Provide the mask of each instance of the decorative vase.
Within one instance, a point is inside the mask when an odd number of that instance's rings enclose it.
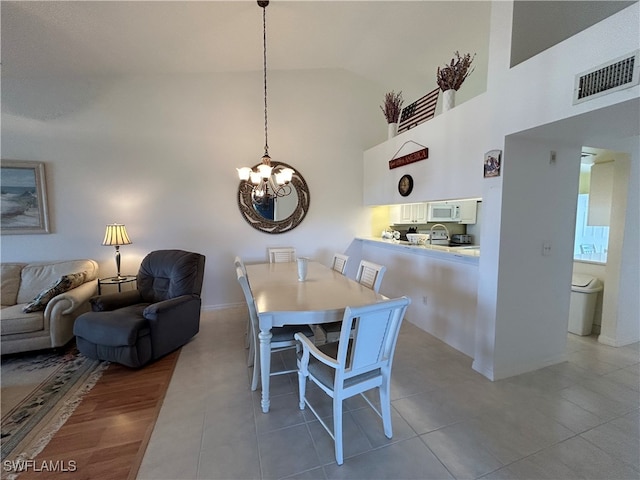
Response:
[[[453,89],[448,89],[450,90],[443,91],[443,105],[442,110],[443,112],[447,111],[451,109],[455,106],[455,92],[457,92]]]
[[[389,123],[388,126],[388,139],[390,139],[396,136],[398,132],[398,124],[394,122],[395,123]]]

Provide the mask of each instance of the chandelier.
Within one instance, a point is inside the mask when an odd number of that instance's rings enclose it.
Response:
[[[267,61],[266,38],[266,8],[269,4],[269,0],[258,0],[257,3],[263,10],[263,68],[264,90],[264,129],[265,137],[264,154],[262,157],[262,163],[253,168],[248,167],[236,168],[240,179],[243,183],[242,187],[251,189],[252,199],[254,203],[267,203],[278,197],[283,197],[292,193],[292,188],[290,183],[294,173],[293,169],[286,167],[278,166],[274,168],[271,164],[271,158],[268,152],[268,133],[267,110]]]

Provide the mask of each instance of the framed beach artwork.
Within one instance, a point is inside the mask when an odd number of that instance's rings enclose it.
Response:
[[[0,201],[1,212],[0,221],[0,233],[5,234],[27,234],[50,233],[47,203],[45,171],[44,163],[39,162],[6,160],[1,160],[0,183],[1,196]]]
[[[501,166],[501,150],[492,150],[484,154],[484,177],[495,177],[500,176]]]

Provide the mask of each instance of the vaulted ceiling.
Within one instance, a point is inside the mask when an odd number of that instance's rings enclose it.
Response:
[[[142,75],[254,71],[262,69],[262,10],[255,1],[194,1],[86,2],[78,1],[12,2],[3,0],[1,4],[2,26],[2,78],[101,75]],[[477,63],[486,65],[488,48],[490,1],[296,1],[272,0],[267,9],[267,45],[269,70],[318,69],[344,69],[390,89],[403,90],[415,96],[435,88],[435,69],[449,60],[455,51],[477,53]]]

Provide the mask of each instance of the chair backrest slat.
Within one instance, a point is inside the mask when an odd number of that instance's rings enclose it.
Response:
[[[350,361],[350,369],[357,370],[377,363],[384,359],[384,342],[388,333],[389,323],[388,321],[389,311],[385,311],[379,312],[374,312],[366,316],[363,322],[357,319],[354,337],[357,337],[357,342],[353,342]]]
[[[351,377],[380,368],[384,369],[391,368],[391,365],[400,327],[410,300],[405,297],[384,301],[376,304],[353,308],[348,306],[344,314],[338,351],[337,360],[344,368],[337,368],[335,381],[339,383]],[[350,330],[355,323],[355,331]]]
[[[333,259],[332,269],[344,275],[349,257],[345,255],[335,253]]]
[[[269,261],[271,263],[279,263],[296,262],[296,255],[295,248],[291,247],[268,247]]]
[[[237,279],[242,288],[249,311],[251,322],[255,329],[258,323],[258,318],[257,309],[253,295],[249,286],[248,280],[240,267],[236,267]]]
[[[365,286],[372,289],[377,293],[379,291],[383,276],[386,270],[386,266],[379,265],[362,259],[359,266],[356,281]]]

